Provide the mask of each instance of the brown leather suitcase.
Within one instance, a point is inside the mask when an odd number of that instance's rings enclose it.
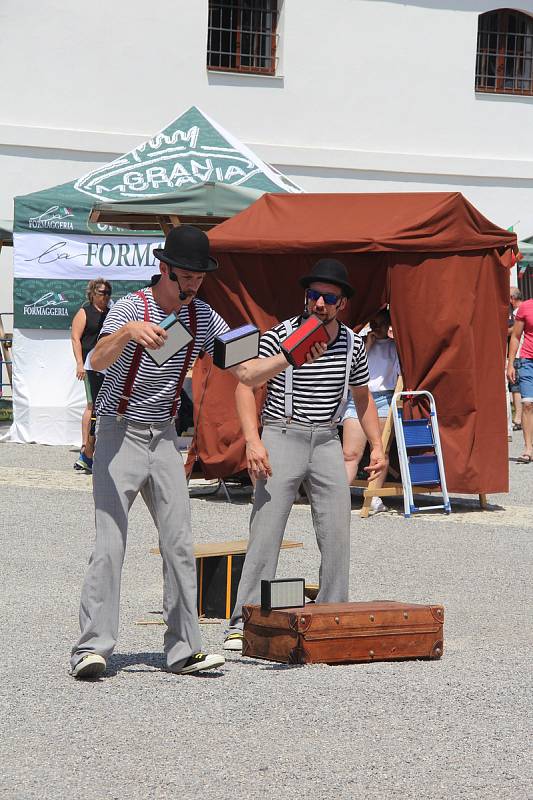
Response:
[[[409,604],[390,601],[372,601],[335,604],[320,604],[308,603],[304,607],[279,610],[262,611],[260,605],[243,606],[244,631],[243,656],[293,664],[325,663],[333,664],[421,658],[439,659],[443,652],[443,634],[444,608],[440,605]]]

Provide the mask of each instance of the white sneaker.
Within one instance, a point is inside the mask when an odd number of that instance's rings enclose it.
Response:
[[[76,666],[70,669],[69,674],[76,679],[94,679],[99,677],[105,672],[106,666],[106,662],[104,658],[97,654],[88,654],[81,659],[76,665]]]
[[[231,631],[226,635],[224,640],[223,649],[227,651],[242,652],[243,646],[243,633],[240,631]]]
[[[170,669],[177,674],[189,674],[211,669],[222,666],[225,662],[225,660],[223,656],[216,654],[207,654],[200,652],[190,657],[180,669]]]
[[[390,509],[385,505],[380,497],[372,497],[369,513],[370,516],[374,515],[381,512],[386,512]]]

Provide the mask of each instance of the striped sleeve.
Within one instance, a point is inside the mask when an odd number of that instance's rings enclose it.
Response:
[[[354,347],[353,351],[349,382],[350,386],[362,386],[368,384],[369,380],[369,372],[366,352],[363,341],[357,334],[354,339]]]
[[[229,327],[223,318],[215,311],[207,306],[205,307],[209,309],[210,315],[206,330],[206,334],[201,349],[208,353],[209,355],[213,356],[214,341],[215,337],[220,335],[228,331]]]
[[[130,295],[117,301],[108,312],[100,333],[100,337],[114,333],[130,321],[136,321],[139,319],[138,312],[135,301]]]
[[[266,332],[260,337],[259,350],[259,358],[267,358],[279,354],[281,351],[281,344],[279,336],[275,328]]]

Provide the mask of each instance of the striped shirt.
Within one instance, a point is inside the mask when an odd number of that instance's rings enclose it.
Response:
[[[300,367],[293,370],[293,412],[292,419],[296,422],[307,424],[328,422],[332,420],[343,397],[348,351],[347,328],[341,324],[337,338],[329,344],[326,353],[311,364],[306,363]],[[277,419],[285,418],[285,370],[267,382],[267,397],[263,412],[268,416]],[[361,337],[354,334],[354,344],[349,379],[349,386],[362,386],[368,384],[369,377],[366,353]],[[260,340],[259,358],[264,358],[278,354],[286,335],[283,323],[264,333]],[[301,317],[294,317],[289,320],[294,331],[301,322]]]
[[[187,351],[186,346],[161,366],[157,366],[149,356],[143,351],[127,409],[124,415],[127,419],[145,423],[164,422],[170,419],[177,385]],[[131,340],[116,361],[107,368],[104,382],[97,398],[96,415],[117,415],[118,406],[137,344]],[[208,304],[195,298],[197,329],[190,365],[202,350],[212,355],[214,337],[228,331],[228,325]],[[116,333],[126,322],[144,320],[144,304],[141,298],[131,293],[114,304],[108,314],[102,329],[100,336]],[[168,314],[154,300],[151,289],[143,289],[148,302],[150,321],[158,325]],[[190,323],[188,306],[182,306],[178,315],[181,322],[190,330]]]

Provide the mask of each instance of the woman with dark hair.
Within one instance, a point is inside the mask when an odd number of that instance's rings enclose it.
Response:
[[[92,469],[92,459],[94,447],[94,441],[89,434],[93,405],[96,398],[93,394],[95,384],[85,367],[87,355],[95,346],[101,329],[108,312],[112,293],[111,283],[100,277],[89,281],[86,290],[87,302],[81,307],[72,320],[71,338],[72,346],[76,362],[76,376],[79,381],[84,380],[87,403],[82,419],[82,444],[79,457],[75,463],[74,468],[90,473]]]

